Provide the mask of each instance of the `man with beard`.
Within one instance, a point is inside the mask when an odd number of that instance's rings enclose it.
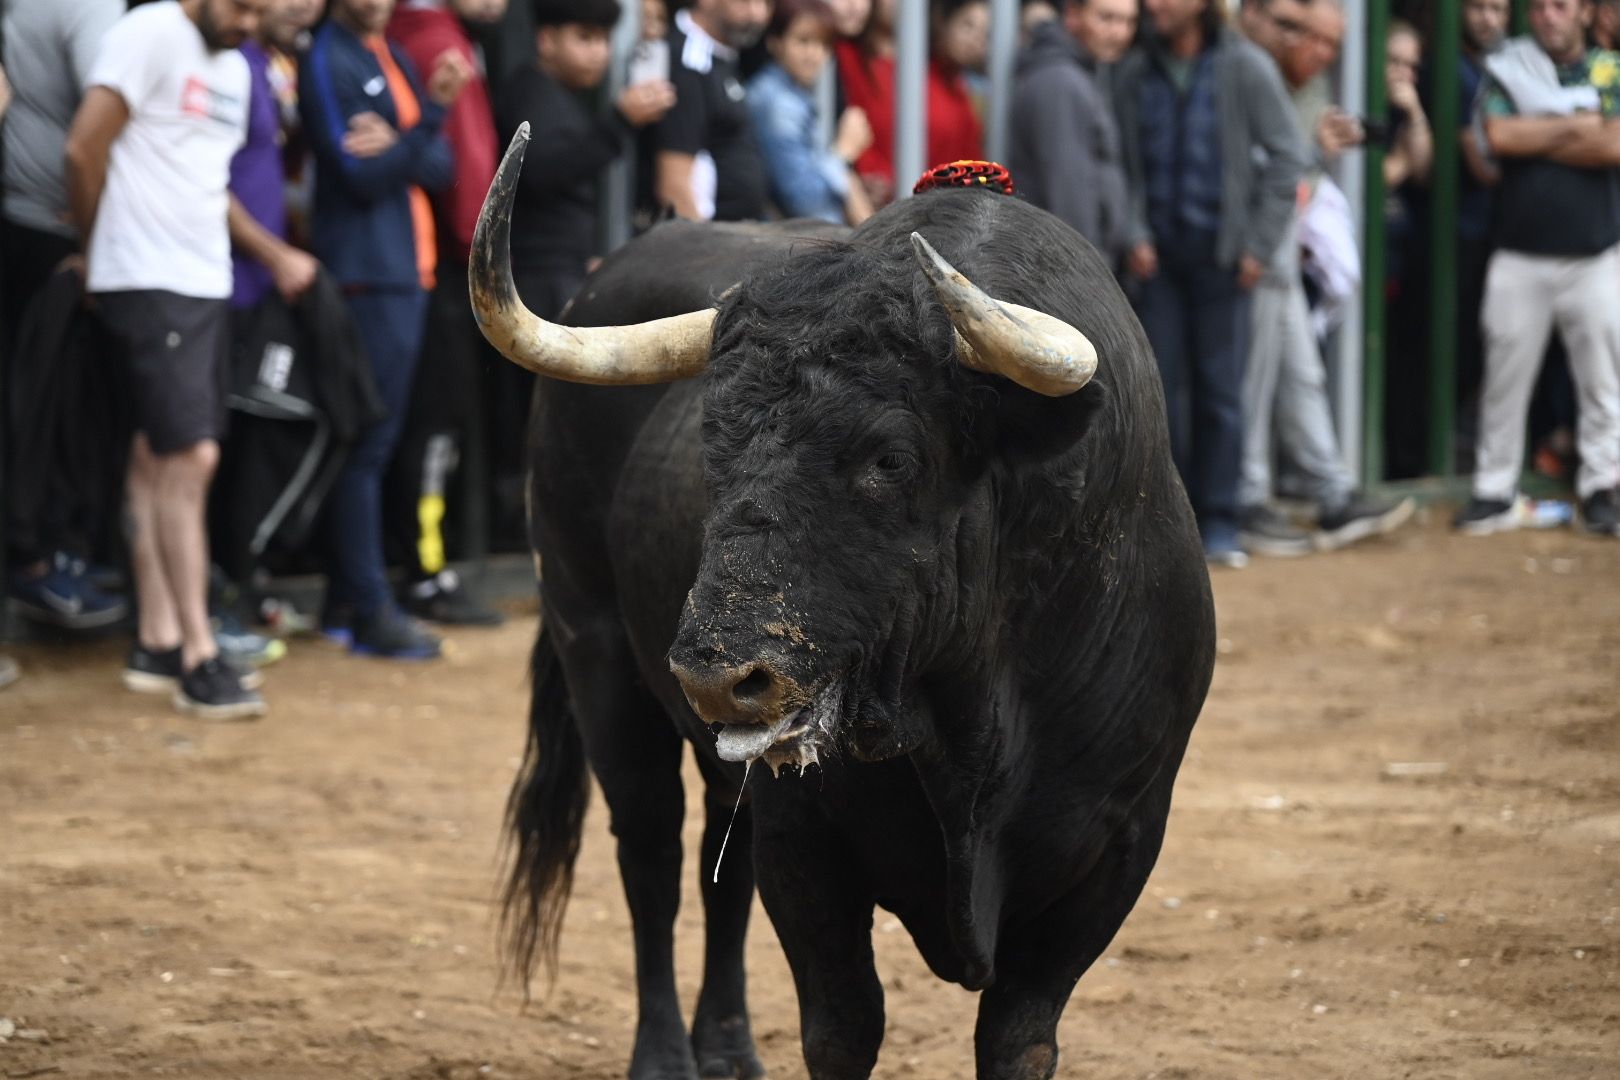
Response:
[[[675,104],[651,132],[654,151],[654,194],[658,204],[670,206],[682,217],[703,220],[749,220],[764,216],[767,193],[765,167],[750,127],[738,65],[738,52],[759,40],[771,14],[771,0],[696,0],[693,6],[677,13],[669,35],[670,79],[676,94]]]
[[[406,53],[384,38],[395,0],[333,0],[328,21],[321,27],[300,70],[299,99],[304,129],[317,163],[312,233],[314,252],[345,289],[387,415],[366,431],[350,454],[332,492],[328,522],[332,559],[322,632],[362,654],[399,659],[438,657],[441,642],[400,610],[385,575],[382,506],[382,479],[398,444],[421,352],[427,299],[436,282],[438,248],[429,192],[446,188],[454,179],[452,153],[440,133],[447,111],[474,72],[463,54],[451,49],[441,54],[423,85]]]
[[[238,48],[252,35],[269,0],[166,0],[133,10],[108,31],[66,142],[69,202],[81,236],[88,237],[87,285],[104,322],[126,352],[135,433],[127,478],[133,568],[139,611],[137,638],[125,679],[173,692],[177,708],[208,719],[238,719],[263,714],[266,704],[244,684],[244,674],[219,655],[207,608],[209,563],[204,515],[224,421],[221,378],[229,332],[227,302],[231,291],[229,166],[247,130],[250,72]]]
[[[1491,58],[1480,106],[1486,143],[1501,163],[1497,247],[1488,264],[1482,318],[1486,355],[1472,499],[1453,522],[1466,535],[1482,535],[1515,527],[1523,521],[1517,492],[1529,402],[1551,332],[1556,328],[1564,342],[1578,397],[1577,440],[1581,459],[1575,482],[1585,530],[1594,534],[1620,536],[1620,306],[1615,303],[1616,282],[1620,282],[1620,54],[1585,46],[1585,34],[1594,14],[1590,0],[1530,0],[1530,37],[1513,40]]]

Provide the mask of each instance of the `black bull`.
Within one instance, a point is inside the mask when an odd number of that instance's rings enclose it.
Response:
[[[875,905],[895,913],[936,975],[982,992],[975,1041],[979,1077],[1050,1078],[1057,1065],[1056,1025],[1078,979],[1106,948],[1141,892],[1161,846],[1175,775],[1210,681],[1214,653],[1213,605],[1194,520],[1169,456],[1162,393],[1146,336],[1100,257],[1070,229],[1020,201],[984,191],[947,189],[893,204],[852,234],[798,223],[752,227],[667,224],[625,247],[591,277],[566,316],[573,326],[621,325],[719,306],[705,375],[659,386],[596,387],[541,378],[531,424],[532,541],[543,571],[529,743],[508,807],[516,853],[505,918],[521,973],[553,954],[580,838],[590,766],[606,798],[634,929],[639,1005],[632,1077],[761,1076],[745,1005],[743,943],[755,879],[795,977],[807,1070],[814,1079],[868,1077],[883,1037],[884,1004],[870,940]],[[1059,316],[1095,343],[1101,367],[1079,393],[1048,398],[956,363],[952,328],[907,242],[914,230],[990,296]],[[701,877],[706,919],[705,974],[689,1035],[677,1000],[672,941],[680,888],[683,744],[691,743],[705,784]],[[745,768],[719,756],[711,719],[793,726],[768,759],[800,761],[799,769],[753,769],[717,883],[713,873]],[[512,307],[499,180],[474,259],[473,294],[486,313]]]

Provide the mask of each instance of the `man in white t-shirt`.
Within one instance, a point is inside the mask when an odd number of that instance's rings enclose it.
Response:
[[[68,137],[66,153],[70,205],[87,246],[87,288],[104,323],[127,354],[130,400],[136,428],[128,475],[132,557],[139,613],[137,638],[123,677],[131,688],[173,692],[176,707],[211,720],[262,716],[266,705],[250,684],[258,679],[219,655],[207,612],[208,567],[205,510],[224,420],[223,380],[228,331],[227,299],[232,289],[229,164],[245,137],[249,96],[249,69],[237,48],[254,30],[270,0],[165,0],[133,9],[108,31]],[[314,265],[289,256],[285,274],[313,275]]]

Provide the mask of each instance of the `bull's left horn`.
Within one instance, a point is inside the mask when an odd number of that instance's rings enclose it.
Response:
[[[1037,393],[1054,397],[1070,394],[1082,388],[1093,376],[1099,363],[1096,348],[1081,331],[1058,318],[1026,306],[1001,302],[989,296],[943,259],[918,232],[910,233],[914,252],[955,328],[959,361],[966,367],[1006,378]]]
[[[657,383],[696,375],[706,367],[715,312],[711,309],[629,326],[585,328],[564,327],[541,319],[526,308],[518,296],[511,275],[509,239],[513,202],[530,129],[526,122],[521,124],[506,152],[483,205],[475,232],[468,268],[471,305],[483,334],[502,355],[532,372],[568,381],[604,385],[627,385]]]

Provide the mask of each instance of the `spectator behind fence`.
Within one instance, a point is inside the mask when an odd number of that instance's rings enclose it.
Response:
[[[219,655],[208,614],[209,562],[204,513],[225,419],[221,385],[229,332],[227,302],[231,291],[229,166],[247,131],[249,68],[237,48],[250,36],[269,0],[164,0],[132,11],[108,31],[65,145],[70,203],[81,234],[88,237],[87,283],[101,318],[126,353],[134,428],[127,486],[139,627],[124,675],[132,689],[172,691],[177,708],[208,719],[237,719],[264,714],[264,700],[246,684],[245,674]]]
[[[822,144],[816,97],[817,86],[829,59],[833,27],[831,10],[820,0],[778,0],[764,38],[771,60],[748,84],[747,99],[751,120],[764,158],[772,199],[785,216],[818,218],[832,223],[857,225],[873,212],[863,187],[853,173],[854,163],[871,143],[871,130],[863,111],[850,107],[840,116],[832,146]]]
[[[1300,271],[1299,212],[1289,214],[1286,233],[1253,292],[1250,345],[1243,379],[1244,429],[1242,478],[1239,490],[1243,544],[1248,551],[1277,556],[1303,555],[1319,548],[1336,548],[1396,529],[1413,515],[1414,501],[1377,498],[1358,491],[1340,451],[1327,392],[1326,371],[1310,316]],[[1310,145],[1321,123],[1314,113],[1327,106],[1326,71],[1337,59],[1345,22],[1336,0],[1316,0],[1305,6],[1290,0],[1253,0],[1243,8],[1243,26],[1277,63],[1295,107],[1296,131],[1302,146]],[[1273,455],[1279,449],[1292,466],[1302,494],[1315,505],[1317,529],[1313,537],[1273,507]],[[1323,182],[1319,167],[1309,167],[1301,185],[1301,205],[1309,205]],[[1328,161],[1326,150],[1318,142],[1315,162]]]
[[[478,214],[495,172],[499,151],[489,91],[480,57],[462,23],[490,25],[505,15],[506,0],[401,0],[390,21],[387,36],[403,50],[418,72],[433,70],[443,56],[455,56],[472,74],[447,111],[441,132],[454,161],[454,181],[431,195],[439,254],[417,371],[402,433],[385,484],[384,510],[390,560],[405,570],[399,599],[410,614],[446,625],[498,625],[502,616],[480,600],[447,562],[445,531],[448,495],[477,428],[478,400],[485,381],[495,381],[501,390],[489,399],[501,403],[515,385],[520,393],[524,384],[507,376],[524,374],[491,353],[470,311],[466,270]],[[512,412],[503,410],[490,418],[502,437],[501,473],[521,470],[521,437],[510,434]]]
[[[1117,63],[1131,43],[1137,21],[1137,0],[1067,0],[1062,15],[1042,0],[1025,6],[1026,18],[1033,20],[1029,44],[1020,56],[1011,107],[1008,164],[1020,195],[1065,221],[1094,245],[1117,270],[1124,253],[1128,212],[1124,171],[1117,126],[1102,69]]]
[[[604,81],[612,58],[610,35],[620,15],[620,0],[536,0],[535,61],[512,74],[498,96],[496,112],[501,143],[508,143],[522,122],[530,125],[530,144],[516,193],[511,234],[511,255],[515,285],[525,305],[542,318],[555,319],[583,281],[591,261],[600,254],[596,186],[604,171],[625,152],[635,131],[658,121],[676,101],[673,86],[664,79],[647,80],[624,88],[608,112],[595,113],[588,100]]]
[[[752,131],[737,63],[739,51],[758,41],[770,16],[771,0],[698,0],[689,8],[677,11],[669,37],[670,79],[675,91],[675,104],[652,129],[655,200],[683,217],[701,220],[749,220],[763,217],[767,197],[764,165]]]
[[[0,248],[4,249],[0,331],[5,337],[6,385],[27,395],[46,373],[38,369],[54,358],[16,349],[15,335],[51,273],[80,246],[69,212],[62,149],[103,37],[124,12],[123,0],[10,0],[4,10],[4,64],[15,96],[4,125],[3,217],[0,221]],[[39,499],[20,497],[16,483],[6,504],[10,594],[19,609],[33,618],[74,630],[110,625],[128,614],[126,601],[98,590],[85,570],[92,537],[83,534],[84,519],[97,509],[97,499],[61,466],[54,442],[19,441],[17,424],[6,423],[6,459],[11,478],[32,480],[50,488]],[[47,407],[44,401],[11,399],[12,416]],[[65,401],[59,405],[72,410],[77,402]]]
[[[927,76],[927,168],[957,160],[976,160],[983,155],[982,124],[965,74],[984,70],[988,53],[989,4],[984,0],[933,0],[931,11],[930,55]],[[906,177],[901,182],[912,184],[917,177]]]
[[[440,640],[413,622],[397,606],[385,576],[380,488],[403,424],[420,355],[427,297],[434,283],[438,248],[428,191],[446,187],[454,177],[452,156],[440,133],[446,111],[473,73],[460,53],[445,52],[422,85],[408,57],[384,38],[394,0],[332,0],[328,19],[318,31],[300,71],[299,94],[304,127],[317,163],[312,231],[315,253],[345,288],[388,415],[360,438],[334,487],[328,513],[332,558],[322,631],[360,653],[404,660],[439,656]]]
[[[1208,560],[1237,568],[1248,561],[1238,536],[1239,489],[1243,447],[1242,383],[1249,336],[1250,294],[1287,233],[1305,155],[1275,66],[1266,55],[1228,29],[1216,0],[1145,0],[1151,27],[1144,45],[1122,59],[1115,88],[1132,206],[1127,267],[1137,293],[1137,307],[1160,366],[1166,393],[1173,452],[1197,516]]]
[[[319,265],[312,256],[290,243],[284,153],[289,137],[288,123],[296,115],[296,49],[322,12],[320,0],[269,0],[255,34],[239,48],[249,68],[248,126],[245,141],[231,161],[229,189],[235,201],[231,218],[233,287],[230,301],[232,356],[237,355],[247,344],[254,313],[274,292],[290,304],[313,284]],[[217,643],[224,654],[245,664],[263,665],[284,656],[287,646],[278,638],[253,633],[242,621],[247,605],[240,601],[255,569],[250,540],[244,543],[222,523],[253,502],[236,488],[235,451],[241,446],[239,418],[223,447],[214,504],[211,509],[213,556],[218,575],[211,609]],[[234,380],[228,380],[232,393],[240,389]]]
[[[1581,460],[1575,483],[1586,531],[1620,536],[1620,304],[1615,303],[1620,274],[1620,55],[1584,45],[1593,7],[1581,0],[1530,0],[1530,37],[1515,39],[1489,58],[1480,116],[1487,144],[1501,162],[1498,250],[1490,257],[1482,316],[1486,360],[1473,497],[1454,520],[1459,531],[1480,536],[1518,525],[1517,482],[1525,452],[1525,428],[1530,397],[1550,334],[1555,327],[1564,340],[1578,394],[1577,439]]]
[[[1508,0],[1463,0],[1457,93],[1459,125],[1453,135],[1460,143],[1454,252],[1456,292],[1456,394],[1460,448],[1473,442],[1484,359],[1480,323],[1486,266],[1492,243],[1493,189],[1500,179],[1497,163],[1490,155],[1472,118],[1484,75],[1485,58],[1501,44],[1509,16]],[[1391,298],[1388,320],[1388,354],[1383,432],[1385,475],[1392,480],[1420,476],[1428,471],[1427,434],[1430,411],[1430,360],[1429,345],[1432,208],[1429,185],[1408,185],[1405,194],[1411,220],[1398,290]],[[1421,71],[1419,83],[1426,113],[1434,110],[1433,64]],[[1446,132],[1435,132],[1434,138],[1447,138]]]
[[[886,206],[895,196],[895,173],[894,169],[895,129],[894,81],[895,67],[893,26],[897,0],[873,0],[866,22],[859,33],[838,42],[835,51],[840,87],[849,106],[860,108],[867,117],[873,136],[873,142],[856,161],[856,170],[874,207]]]

